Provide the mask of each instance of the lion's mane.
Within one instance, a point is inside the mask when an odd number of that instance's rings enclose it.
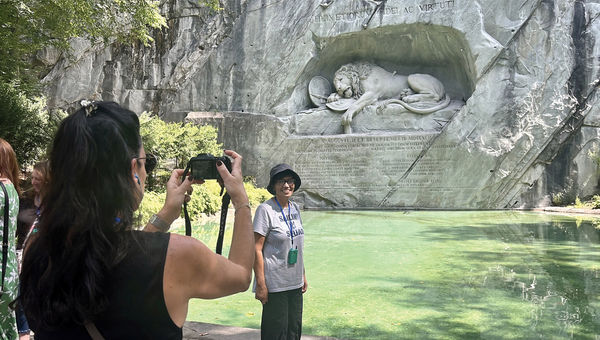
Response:
[[[372,65],[367,63],[350,63],[342,66],[336,71],[334,77],[337,78],[344,76],[348,77],[351,81],[351,85],[353,94],[353,98],[357,98],[361,97],[364,93],[364,89],[362,84],[362,80],[366,79],[370,75],[372,71]]]

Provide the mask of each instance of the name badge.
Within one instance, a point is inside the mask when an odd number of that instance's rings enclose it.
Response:
[[[288,255],[288,264],[292,265],[296,263],[297,262],[298,250],[299,249],[290,249]]]

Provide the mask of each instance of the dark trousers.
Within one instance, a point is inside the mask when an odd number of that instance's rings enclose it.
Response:
[[[293,290],[268,294],[268,302],[263,306],[261,326],[261,340],[300,340],[302,325],[303,299],[301,288]]]

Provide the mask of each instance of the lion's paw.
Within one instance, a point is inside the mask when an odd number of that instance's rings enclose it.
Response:
[[[402,97],[402,100],[407,103],[413,103],[418,102],[422,99],[417,95],[409,95]]]
[[[344,113],[342,117],[342,124],[345,125],[349,125],[351,122],[353,117],[352,113],[347,111],[347,112]]]
[[[327,98],[327,102],[329,103],[337,101],[342,98],[340,96],[338,93],[333,93]]]

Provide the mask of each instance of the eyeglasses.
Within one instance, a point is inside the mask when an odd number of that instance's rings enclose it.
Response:
[[[282,184],[286,183],[291,186],[294,185],[295,185],[295,180],[294,178],[290,178],[288,179],[280,179],[276,180],[276,184],[279,185],[284,185]]]
[[[155,168],[157,164],[157,160],[155,156],[152,154],[148,153],[147,152],[146,157],[137,157],[135,158],[139,160],[144,159],[145,161],[144,168],[145,166],[146,173],[150,173]]]

